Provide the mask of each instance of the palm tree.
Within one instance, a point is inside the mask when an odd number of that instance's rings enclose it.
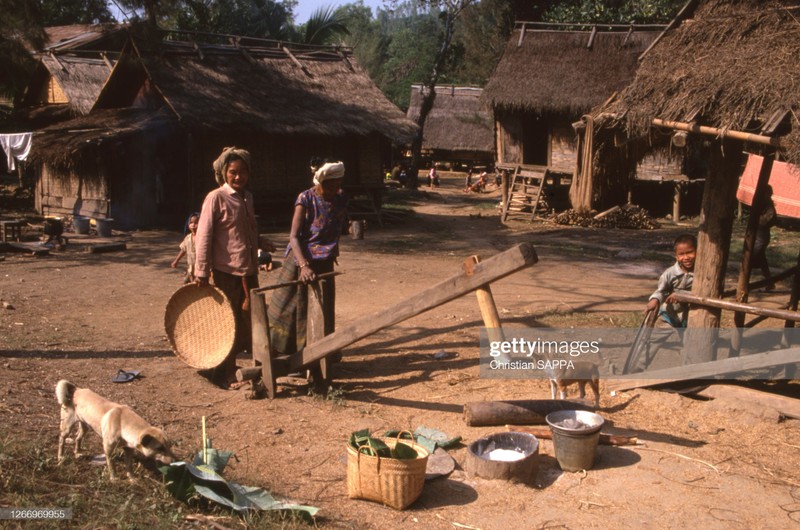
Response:
[[[303,27],[301,34],[301,42],[305,44],[328,44],[338,37],[349,35],[350,33],[345,24],[345,19],[331,6],[318,8],[311,16]]]

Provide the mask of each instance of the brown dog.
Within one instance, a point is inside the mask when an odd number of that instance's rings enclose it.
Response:
[[[551,395],[552,399],[566,399],[567,389],[571,384],[577,384],[579,388],[579,398],[583,399],[586,395],[586,384],[590,385],[594,394],[594,404],[595,408],[599,408],[599,370],[597,365],[588,361],[572,361],[573,368],[560,370],[558,369],[551,371],[550,376]]]
[[[90,390],[81,388],[65,380],[60,380],[56,386],[56,396],[61,408],[60,435],[58,445],[58,462],[62,462],[64,442],[75,424],[79,425],[75,442],[75,457],[80,456],[81,442],[88,425],[102,437],[103,447],[111,481],[116,478],[112,462],[112,454],[119,447],[124,449],[128,477],[132,479],[132,466],[133,452],[138,451],[146,457],[155,459],[165,464],[171,463],[175,458],[170,449],[170,444],[162,430],[150,425],[130,408],[110,401]]]

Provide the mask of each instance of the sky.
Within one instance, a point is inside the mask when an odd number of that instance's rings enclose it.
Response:
[[[299,0],[295,12],[295,23],[300,24],[305,23],[312,13],[319,8],[331,6],[337,7],[344,4],[353,3],[357,0]],[[371,8],[374,16],[377,8],[384,7],[384,0],[362,0],[365,5]]]

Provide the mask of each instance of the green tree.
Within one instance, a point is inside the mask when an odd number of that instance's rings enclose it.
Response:
[[[453,38],[456,23],[463,11],[472,4],[475,0],[419,0],[420,4],[432,8],[437,8],[441,11],[439,16],[442,26],[438,49],[434,56],[429,74],[424,83],[425,91],[421,101],[420,114],[417,120],[418,130],[413,139],[411,145],[412,158],[410,170],[410,187],[414,188],[418,185],[417,176],[420,163],[424,124],[432,108],[436,95],[435,88],[443,72]]]
[[[113,22],[114,19],[105,0],[42,0],[40,3],[43,25],[48,26],[52,26],[76,24],[92,24]]]
[[[329,6],[330,7],[321,7],[314,11],[306,23],[302,26],[301,35],[301,42],[308,44],[329,44],[342,37],[349,35],[349,31],[345,19],[340,12]]]
[[[0,96],[15,99],[21,95],[35,65],[30,51],[43,48],[46,41],[39,4],[33,0],[0,0],[0,11],[3,15],[0,19],[0,64],[2,64],[2,75],[0,75]]]
[[[565,0],[557,2],[550,2],[550,6],[543,15],[544,20],[556,22],[637,23],[667,23],[675,16],[680,8],[685,4],[685,0]]]
[[[453,70],[452,75],[455,83],[483,86],[489,78],[503,51],[514,24],[514,14],[510,0],[482,0],[465,9],[456,28],[453,45],[454,51],[451,61]]]
[[[166,27],[173,27],[177,29],[237,35],[261,38],[270,38],[280,40],[290,40],[295,34],[293,26],[293,9],[297,2],[266,0],[184,0],[183,5],[166,21],[161,23]]]

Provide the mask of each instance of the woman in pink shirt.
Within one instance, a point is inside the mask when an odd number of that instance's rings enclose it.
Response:
[[[259,247],[273,252],[276,248],[268,240],[259,238],[253,203],[253,196],[246,188],[250,175],[250,152],[233,147],[225,148],[220,156],[213,164],[216,179],[220,187],[210,192],[204,200],[197,229],[195,274],[197,285],[208,285],[209,280],[227,295],[232,305],[236,318],[236,339],[234,348],[226,360],[216,368],[211,376],[213,381],[226,388],[235,383],[236,355],[243,350],[252,351],[249,318],[249,290],[258,287],[258,267],[257,254]]]

